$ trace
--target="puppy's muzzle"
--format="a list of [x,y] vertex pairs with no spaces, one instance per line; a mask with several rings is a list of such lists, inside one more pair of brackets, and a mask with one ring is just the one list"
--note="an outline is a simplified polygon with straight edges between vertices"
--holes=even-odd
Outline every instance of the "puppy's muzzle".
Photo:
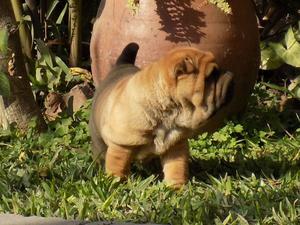
[[216,109],[217,109],[226,104],[230,102],[233,97],[234,91],[233,73],[229,71],[223,71],[216,68],[215,67],[208,79],[212,80],[207,82],[214,82],[215,84],[215,105]]

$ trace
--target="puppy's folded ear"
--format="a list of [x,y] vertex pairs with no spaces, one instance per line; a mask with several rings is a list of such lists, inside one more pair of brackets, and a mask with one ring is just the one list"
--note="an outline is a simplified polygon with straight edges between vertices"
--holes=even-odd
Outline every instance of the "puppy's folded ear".
[[176,77],[181,75],[194,73],[197,69],[195,65],[194,64],[193,60],[189,57],[185,57],[184,59],[177,64],[176,64],[174,73]]

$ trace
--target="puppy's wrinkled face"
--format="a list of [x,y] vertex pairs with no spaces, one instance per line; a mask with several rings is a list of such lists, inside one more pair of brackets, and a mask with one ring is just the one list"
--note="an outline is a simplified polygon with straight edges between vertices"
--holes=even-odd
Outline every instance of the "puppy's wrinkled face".
[[163,61],[166,66],[167,70],[164,75],[165,82],[169,88],[172,97],[177,104],[181,105],[183,114],[180,119],[179,123],[189,128],[196,129],[200,127],[202,123],[210,117],[226,101],[226,96],[233,76],[230,72],[222,73],[219,70],[212,53],[200,51],[198,49],[187,47],[178,48],[168,53]]

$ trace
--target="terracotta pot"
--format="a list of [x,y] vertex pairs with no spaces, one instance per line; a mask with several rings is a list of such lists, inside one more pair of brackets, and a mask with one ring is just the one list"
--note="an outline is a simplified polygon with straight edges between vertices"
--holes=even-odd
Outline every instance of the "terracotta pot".
[[217,127],[226,115],[239,112],[245,108],[247,100],[255,82],[258,70],[260,53],[259,50],[259,37],[254,8],[251,0],[228,0],[232,10],[232,15],[227,15],[218,8],[204,0],[140,0],[138,13],[134,15],[131,10],[126,7],[126,0],[110,0],[108,1],[102,0],[98,12],[98,17],[94,24],[91,42],[91,53],[93,77],[96,87],[105,76],[122,50],[128,43],[133,42],[137,43],[140,47],[137,58],[136,63],[140,68],[152,61],[156,60],[166,52],[176,46],[189,45],[205,50],[213,52],[216,57],[218,63],[221,67],[234,73],[235,89],[234,99],[223,111],[217,115],[220,118],[214,118],[213,125],[211,122],[209,127]]

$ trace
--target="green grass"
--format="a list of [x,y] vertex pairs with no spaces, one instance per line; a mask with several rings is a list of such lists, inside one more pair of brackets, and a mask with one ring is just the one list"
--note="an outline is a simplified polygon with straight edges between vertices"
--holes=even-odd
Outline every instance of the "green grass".
[[239,122],[232,121],[213,135],[203,134],[196,139],[190,140],[191,158],[191,180],[181,191],[175,191],[165,186],[161,179],[161,171],[148,167],[134,166],[132,176],[123,183],[104,174],[102,169],[93,163],[90,152],[90,140],[87,127],[88,110],[84,109],[71,118],[66,116],[50,124],[48,133],[37,135],[33,127],[25,135],[12,128],[10,131],[1,131],[0,137],[0,213],[10,212],[26,215],[57,216],[69,219],[92,220],[115,220],[139,222],[149,222],[178,224],[283,224],[300,224],[300,121],[295,113],[278,113],[275,108],[278,100],[261,85],[257,85],[255,92],[251,98],[248,111]]

